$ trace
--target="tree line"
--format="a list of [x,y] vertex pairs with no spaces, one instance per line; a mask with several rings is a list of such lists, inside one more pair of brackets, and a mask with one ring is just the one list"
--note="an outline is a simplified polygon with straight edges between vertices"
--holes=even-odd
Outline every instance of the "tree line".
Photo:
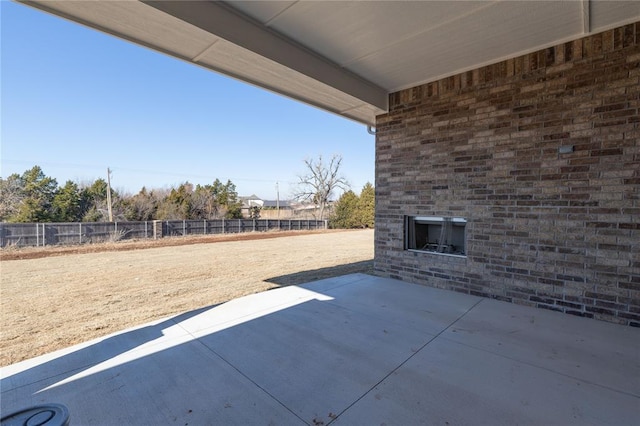
[[196,185],[186,182],[176,188],[147,190],[144,186],[135,196],[121,194],[109,187],[105,179],[98,179],[88,185],[80,185],[72,181],[67,181],[63,186],[59,186],[56,179],[46,175],[38,165],[20,174],[14,173],[5,179],[0,177],[0,222],[101,222],[108,221],[108,198],[107,193],[110,188],[114,220],[139,221],[154,220],[241,218],[241,206],[235,186],[229,179],[225,184],[217,179],[211,184]]
[[[98,179],[89,184],[82,185],[70,180],[60,187],[55,178],[46,175],[37,165],[21,174],[15,173],[5,179],[0,176],[0,222],[108,222],[108,191],[110,190],[113,218],[117,221],[225,219],[242,218],[242,207],[234,184],[229,180],[224,184],[217,178],[212,184],[194,185],[188,182],[180,184],[177,188],[148,190],[145,186],[135,195],[121,194],[110,187],[105,179]],[[342,159],[334,156],[327,167],[321,159],[304,161],[312,174],[301,178],[301,190],[295,195],[296,199],[313,203],[319,208],[319,220],[324,219],[325,212],[329,211],[328,217],[331,228],[374,228],[375,190],[370,183],[365,184],[359,196],[349,188],[348,183],[338,172]],[[337,188],[345,190],[336,203],[330,203],[332,191]],[[260,212],[250,211],[251,217],[259,218]]]

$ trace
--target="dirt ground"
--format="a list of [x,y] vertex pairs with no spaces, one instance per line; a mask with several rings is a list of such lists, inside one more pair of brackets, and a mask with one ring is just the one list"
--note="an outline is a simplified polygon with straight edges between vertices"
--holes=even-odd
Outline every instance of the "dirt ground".
[[244,234],[224,237],[177,238],[155,241],[125,242],[85,246],[37,249],[3,250],[0,254],[0,367],[154,320],[223,302],[234,298],[280,286],[292,285],[354,272],[372,272],[373,246],[373,230],[352,231],[278,232]]

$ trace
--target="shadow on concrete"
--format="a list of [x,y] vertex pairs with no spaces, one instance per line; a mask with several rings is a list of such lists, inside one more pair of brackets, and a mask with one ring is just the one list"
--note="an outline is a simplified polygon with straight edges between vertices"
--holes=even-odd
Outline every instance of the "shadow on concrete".
[[[169,328],[218,306],[212,305],[171,317],[159,323],[134,329],[100,339],[85,347],[43,363],[18,373],[0,376],[0,385],[3,389],[12,388],[18,388],[32,382],[34,377],[42,381],[42,386],[47,386],[49,381],[53,383],[62,381],[131,350],[164,336],[164,331]],[[299,272],[270,278],[264,281],[276,284],[280,287],[294,286],[318,280],[342,276],[357,273],[366,273],[371,274],[373,270],[373,260],[367,260],[318,269]],[[55,372],[55,377],[51,377],[51,372]]]
[[263,281],[276,284],[282,287],[294,285],[299,285],[323,279],[332,278],[355,273],[361,273],[373,275],[373,258],[371,260],[356,262],[311,270],[298,272],[291,274],[283,275],[270,278]]
[[[10,387],[14,388],[26,385],[35,377],[44,382],[51,376],[51,372],[55,372],[55,381],[60,381],[77,374],[94,366],[163,336],[165,330],[201,313],[214,308],[219,305],[213,305],[177,315],[157,324],[137,328],[100,339],[95,343],[18,373],[2,376],[0,381],[2,390]],[[69,366],[75,366],[71,370]]]

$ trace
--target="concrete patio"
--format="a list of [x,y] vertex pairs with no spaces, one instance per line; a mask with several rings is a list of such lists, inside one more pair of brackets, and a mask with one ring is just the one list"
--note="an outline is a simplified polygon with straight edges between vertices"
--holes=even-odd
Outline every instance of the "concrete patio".
[[181,425],[237,424],[379,425],[584,424],[632,425],[640,422],[640,333],[638,329],[360,274],[354,274],[301,285],[280,288],[138,327],[1,369],[2,415],[39,403],[62,403],[70,409],[72,425],[176,424]]

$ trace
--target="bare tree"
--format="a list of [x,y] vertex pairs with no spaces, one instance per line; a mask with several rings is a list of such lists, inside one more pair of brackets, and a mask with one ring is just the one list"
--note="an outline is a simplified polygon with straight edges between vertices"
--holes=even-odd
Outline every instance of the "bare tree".
[[342,156],[338,155],[333,155],[329,163],[324,162],[321,154],[317,160],[311,159],[303,160],[308,170],[305,175],[299,176],[298,190],[293,197],[299,201],[311,201],[318,205],[320,209],[319,219],[323,221],[325,209],[335,189],[348,190],[350,186],[346,178],[339,174],[342,161]]
[[0,221],[7,221],[16,216],[25,197],[24,182],[18,174],[12,174],[6,179],[0,178]]

